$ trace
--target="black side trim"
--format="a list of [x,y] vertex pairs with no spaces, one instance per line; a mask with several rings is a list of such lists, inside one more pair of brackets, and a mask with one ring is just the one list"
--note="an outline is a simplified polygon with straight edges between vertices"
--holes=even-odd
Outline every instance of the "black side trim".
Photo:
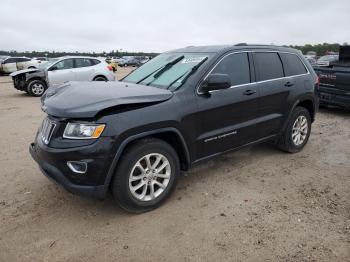
[[277,136],[279,136],[275,134],[267,137],[265,137],[260,139],[238,147],[232,148],[222,152],[216,153],[212,155],[206,156],[202,158],[198,159],[193,162],[193,166],[194,165],[203,161],[206,160],[219,156],[225,154],[229,152],[232,152],[237,151],[243,148],[257,144],[258,144],[271,140]]
[[138,139],[152,135],[159,134],[165,132],[174,132],[180,139],[183,147],[185,151],[185,156],[187,164],[190,165],[190,156],[186,142],[181,133],[178,129],[171,127],[167,128],[163,128],[145,132],[128,137],[127,139],[122,142],[117,151],[114,157],[109,169],[105,180],[105,185],[104,183],[105,190],[108,190],[111,181],[117,165],[119,159],[123,151],[129,143],[137,139]]

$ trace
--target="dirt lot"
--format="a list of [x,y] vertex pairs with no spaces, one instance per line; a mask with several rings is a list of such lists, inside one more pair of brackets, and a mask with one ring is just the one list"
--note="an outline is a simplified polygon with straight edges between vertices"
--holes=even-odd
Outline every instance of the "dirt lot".
[[311,138],[303,152],[293,155],[280,152],[270,145],[264,144],[219,157],[184,173],[174,194],[164,206],[152,212],[139,215],[131,215],[119,209],[110,197],[104,201],[91,200],[70,194],[44,177],[28,153],[28,148],[44,115],[41,111],[39,100],[14,89],[9,77],[0,77],[0,261],[199,261],[350,261],[350,112],[337,109],[321,110],[313,127]]

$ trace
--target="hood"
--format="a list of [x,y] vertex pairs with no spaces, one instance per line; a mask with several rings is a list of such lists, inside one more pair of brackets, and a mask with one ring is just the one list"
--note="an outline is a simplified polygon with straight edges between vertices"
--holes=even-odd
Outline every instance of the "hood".
[[16,76],[23,73],[36,72],[41,70],[38,69],[26,69],[22,70],[19,70],[12,73],[9,75],[12,77]]
[[97,81],[95,82],[69,82],[57,87],[50,87],[45,93],[42,98],[42,110],[52,116],[67,118],[92,118],[102,110],[122,105],[161,102],[169,99],[172,97],[173,93],[168,90],[166,90],[154,87],[122,82],[103,82]]

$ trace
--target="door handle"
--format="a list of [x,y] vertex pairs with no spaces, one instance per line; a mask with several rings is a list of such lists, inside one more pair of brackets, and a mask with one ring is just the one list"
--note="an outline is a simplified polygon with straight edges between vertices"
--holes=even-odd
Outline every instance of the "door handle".
[[292,87],[294,84],[288,81],[289,82],[285,83],[285,86],[288,87]]
[[248,95],[248,96],[252,95],[256,93],[256,90],[247,90],[242,94],[244,95]]

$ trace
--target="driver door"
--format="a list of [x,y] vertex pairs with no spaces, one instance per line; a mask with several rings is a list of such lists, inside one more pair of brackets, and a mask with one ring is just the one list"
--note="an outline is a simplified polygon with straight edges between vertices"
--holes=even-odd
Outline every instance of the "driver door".
[[252,80],[254,75],[249,69],[253,67],[247,52],[235,53],[227,55],[215,66],[210,73],[227,74],[231,80],[231,87],[227,89],[209,91],[209,94],[201,94],[197,96],[198,109],[199,109],[196,119],[200,119],[197,127],[196,150],[196,158],[200,159],[236,148],[256,140],[257,135],[256,126],[256,119],[258,107],[258,100],[259,96],[257,86]]
[[48,80],[49,86],[62,84],[62,83],[75,80],[74,67],[74,63],[73,59],[69,58],[70,59],[65,59],[60,61],[53,65],[48,69]]

